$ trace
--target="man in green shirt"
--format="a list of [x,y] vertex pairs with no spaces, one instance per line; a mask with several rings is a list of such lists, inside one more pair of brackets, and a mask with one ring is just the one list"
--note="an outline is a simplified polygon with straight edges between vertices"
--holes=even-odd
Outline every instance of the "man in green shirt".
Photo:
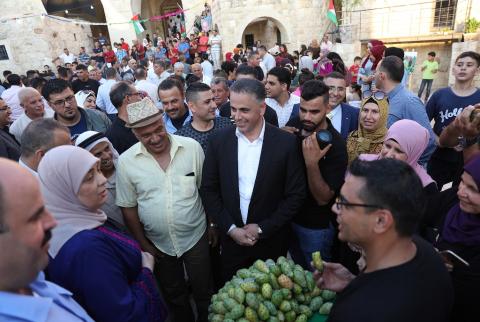
[[427,86],[425,99],[425,103],[427,101],[430,94],[431,89],[433,81],[438,70],[438,63],[435,59],[436,53],[432,51],[428,53],[427,61],[426,59],[421,66],[422,76],[422,80],[417,97],[421,98],[423,92],[426,86]]

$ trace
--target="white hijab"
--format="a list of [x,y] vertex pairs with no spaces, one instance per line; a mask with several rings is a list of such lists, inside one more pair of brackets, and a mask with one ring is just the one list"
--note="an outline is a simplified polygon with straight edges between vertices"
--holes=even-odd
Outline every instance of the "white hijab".
[[107,217],[103,211],[99,210],[93,212],[81,203],[77,196],[79,190],[82,182],[85,176],[92,167],[99,160],[82,148],[66,145],[54,148],[46,153],[39,165],[38,172],[44,199],[46,204],[46,208],[50,211],[58,223],[57,227],[53,229],[49,254],[54,258],[66,242],[77,233],[88,229],[92,229],[102,225],[106,221]]

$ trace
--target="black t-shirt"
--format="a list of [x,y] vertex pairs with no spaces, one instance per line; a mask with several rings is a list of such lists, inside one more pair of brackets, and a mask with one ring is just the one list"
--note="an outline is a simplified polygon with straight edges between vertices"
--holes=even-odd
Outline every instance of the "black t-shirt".
[[[91,58],[93,59],[98,63],[104,63],[105,61],[103,55],[101,56],[95,56]],[[93,51],[95,54],[102,53],[103,53],[103,52],[102,48],[94,48]]]
[[[348,162],[348,156],[345,141],[332,125],[329,119],[327,119],[328,126],[327,129],[332,135],[332,146],[324,158],[319,163],[319,167],[323,178],[335,195],[327,205],[320,206],[309,191],[304,205],[298,215],[294,218],[294,222],[307,228],[316,229],[322,229],[327,228],[336,215],[332,212],[331,208],[340,189],[343,184]],[[303,127],[298,116],[289,120],[286,125],[300,129]],[[298,136],[298,142],[300,151],[302,151],[302,145],[303,137]]]
[[189,115],[189,111],[187,105],[186,107],[186,111],[184,115],[180,118],[176,119],[172,119],[171,117],[171,121],[174,127],[178,130],[182,128],[185,122],[185,121]]
[[72,126],[67,127],[69,128],[71,137],[78,134],[78,135],[83,133],[88,130],[87,126],[87,122],[86,117],[84,113],[80,112],[80,119],[78,123]]
[[125,127],[126,122],[121,119],[117,117],[113,122],[109,130],[107,131],[106,136],[110,141],[119,154],[121,154],[139,141],[137,139],[130,128]]
[[72,88],[74,92],[75,93],[76,93],[82,90],[89,90],[94,91],[95,95],[97,95],[100,84],[97,80],[91,79],[90,78],[85,82],[81,81],[80,79],[76,79],[76,80],[72,82]]
[[329,317],[328,322],[422,322],[431,321],[439,322],[448,321],[453,303],[453,290],[450,277],[440,257],[429,243],[419,238],[414,238],[414,242],[417,248],[416,256],[409,262],[393,267],[359,275],[341,292],[337,296]]

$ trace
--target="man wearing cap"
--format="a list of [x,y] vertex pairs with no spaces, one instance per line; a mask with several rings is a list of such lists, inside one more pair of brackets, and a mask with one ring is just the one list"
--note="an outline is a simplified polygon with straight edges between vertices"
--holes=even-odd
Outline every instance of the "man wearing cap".
[[127,109],[128,119],[126,126],[132,129],[139,142],[123,153],[119,159],[117,169],[117,205],[122,208],[125,223],[144,251],[151,253],[156,259],[157,279],[173,315],[173,321],[194,321],[194,315],[189,300],[189,291],[184,279],[184,266],[186,270],[198,313],[198,321],[207,321],[208,307],[212,291],[212,285],[209,255],[209,242],[207,236],[207,220],[198,191],[201,181],[204,156],[203,151],[199,143],[192,139],[168,134],[161,113],[151,100],[146,98],[139,102],[128,105]]

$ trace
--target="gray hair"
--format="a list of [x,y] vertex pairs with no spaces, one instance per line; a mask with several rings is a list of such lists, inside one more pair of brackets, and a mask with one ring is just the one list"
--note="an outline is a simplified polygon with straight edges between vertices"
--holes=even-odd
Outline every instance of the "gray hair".
[[22,88],[18,93],[18,98],[20,103],[22,104],[24,103],[26,99],[30,98],[32,95],[36,94],[40,95],[40,93],[35,89],[31,87],[24,87],[26,88]]
[[22,134],[20,139],[21,147],[21,155],[27,157],[34,155],[37,150],[42,148],[45,152],[55,147],[55,131],[64,131],[70,134],[69,129],[65,126],[53,119],[47,118],[43,118],[32,121],[25,129]]
[[262,103],[265,101],[266,95],[265,87],[263,83],[255,79],[241,79],[236,81],[230,88],[230,92],[241,94],[246,94],[254,97],[254,98],[258,103]]
[[179,62],[176,62],[174,65],[174,69],[177,68],[182,67],[183,68],[184,67],[183,63]]
[[228,90],[229,88],[227,81],[227,79],[222,77],[216,77],[212,79],[211,86],[215,85],[222,84],[225,90]]

